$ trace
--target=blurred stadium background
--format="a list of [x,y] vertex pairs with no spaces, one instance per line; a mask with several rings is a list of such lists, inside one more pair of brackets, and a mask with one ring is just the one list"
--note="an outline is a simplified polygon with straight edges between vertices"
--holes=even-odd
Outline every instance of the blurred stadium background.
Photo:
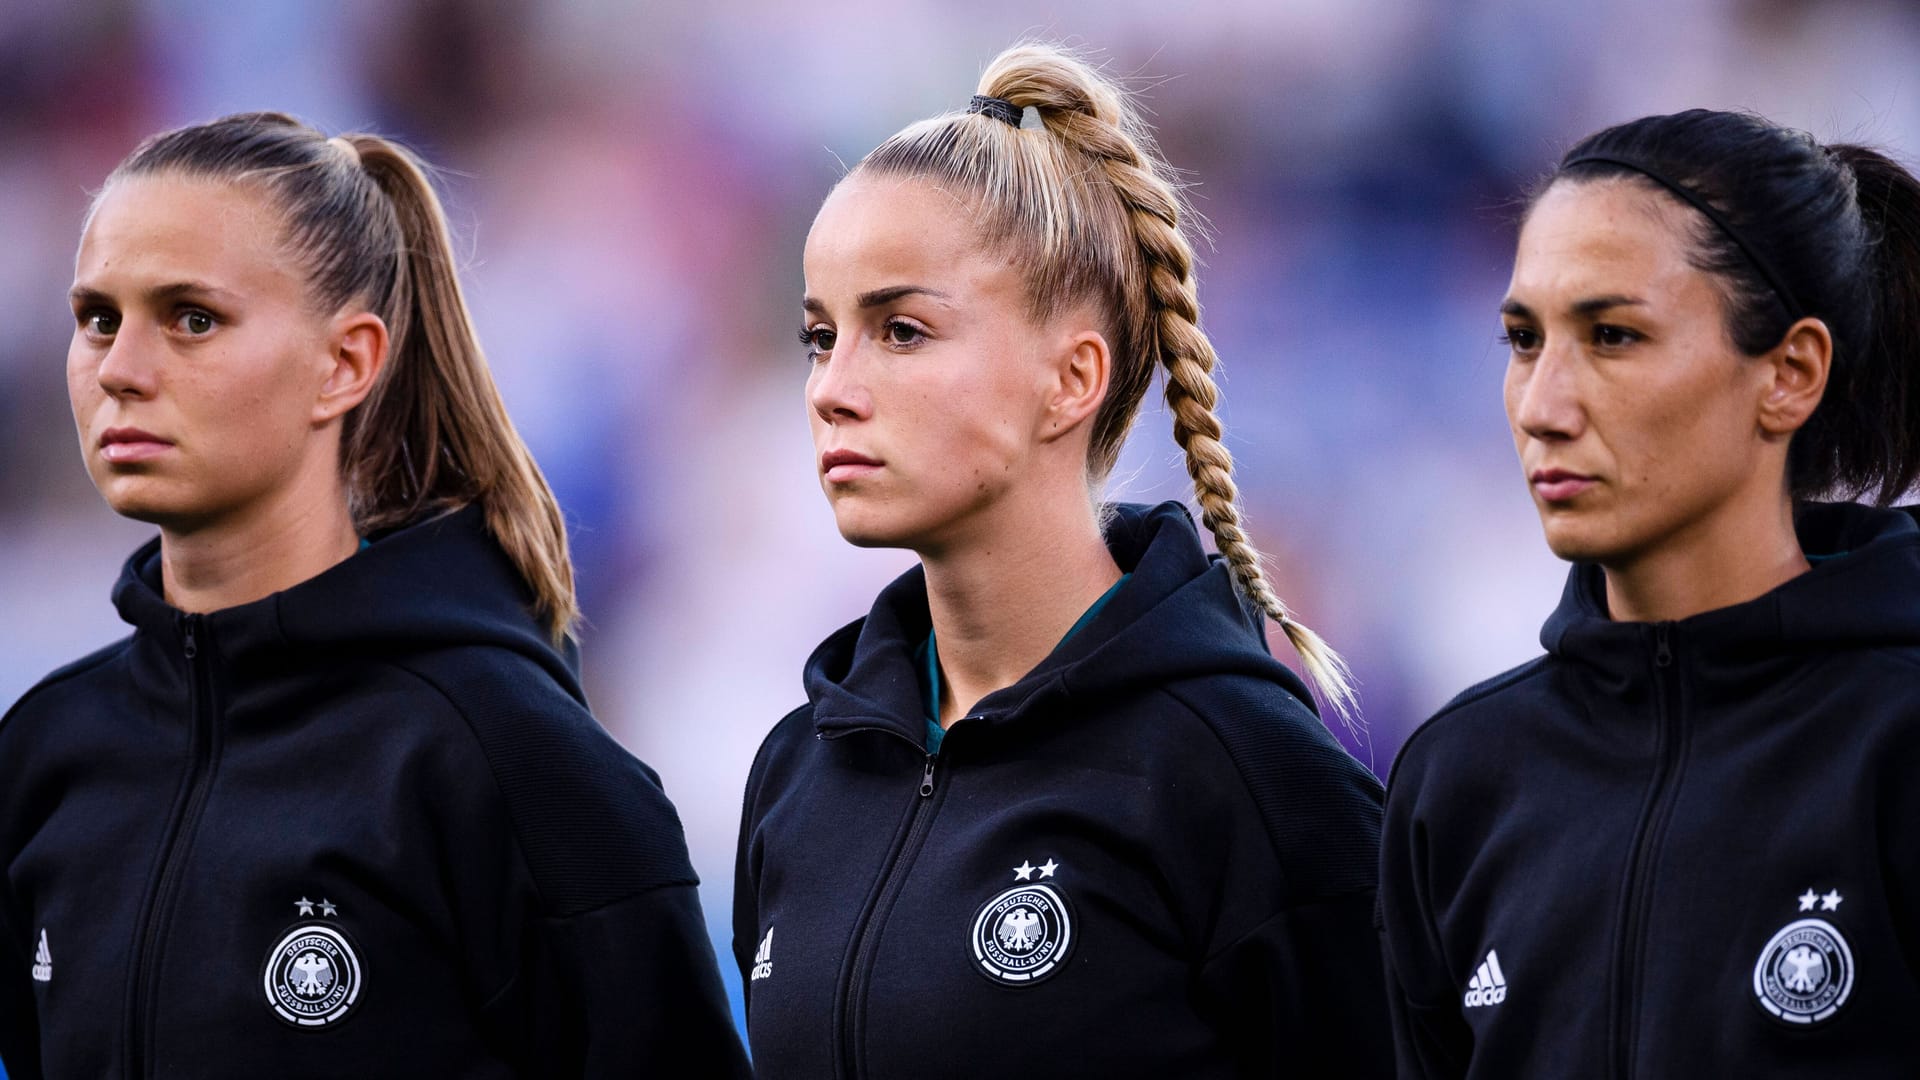
[[[1574,138],[1609,122],[1696,105],[1753,109],[1827,139],[1849,137],[1920,153],[1920,7],[1868,0],[1631,0],[1605,5],[1527,0],[1246,0],[1185,5],[1129,0],[652,4],[454,0],[0,0],[0,456],[0,599],[5,613],[0,702],[11,702],[45,671],[123,633],[107,595],[122,558],[150,532],[106,512],[81,469],[62,385],[72,255],[88,193],[146,133],[236,110],[285,109],[331,130],[371,129],[404,138],[440,165],[469,262],[465,278],[498,379],[570,516],[583,591],[589,683],[602,722],[662,774],[688,829],[722,966],[738,994],[726,947],[739,793],[762,732],[801,699],[800,664],[819,638],[858,615],[908,557],[844,546],[813,478],[797,329],[801,244],[815,207],[843,168],[900,125],[966,103],[985,60],[1015,39],[1035,35],[1092,48],[1118,73],[1138,78],[1164,144],[1213,227],[1200,292],[1225,365],[1225,415],[1256,537],[1270,553],[1282,593],[1347,655],[1359,675],[1371,739],[1349,744],[1383,776],[1407,732],[1460,688],[1537,653],[1535,633],[1561,585],[1514,463],[1498,395],[1504,356],[1495,340],[1519,194]],[[1149,409],[1111,485],[1119,499],[1185,498],[1185,481],[1164,415]]]

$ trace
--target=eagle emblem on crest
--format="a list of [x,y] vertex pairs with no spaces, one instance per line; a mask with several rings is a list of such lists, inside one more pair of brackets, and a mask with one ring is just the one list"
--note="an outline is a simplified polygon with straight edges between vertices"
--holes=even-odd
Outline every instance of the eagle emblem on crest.
[[298,926],[284,934],[268,954],[262,984],[267,1006],[283,1021],[298,1028],[313,1029],[331,1025],[348,1017],[358,1002],[362,986],[360,960],[347,936],[336,927],[318,923]]

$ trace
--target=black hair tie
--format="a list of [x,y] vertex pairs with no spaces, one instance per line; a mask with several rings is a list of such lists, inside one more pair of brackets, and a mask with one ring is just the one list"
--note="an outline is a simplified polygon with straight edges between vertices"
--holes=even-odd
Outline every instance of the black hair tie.
[[1667,177],[1643,164],[1629,159],[1601,154],[1585,154],[1561,165],[1561,171],[1586,163],[1604,163],[1619,166],[1651,179],[1702,213],[1739,248],[1767,282],[1787,310],[1791,321],[1797,321],[1807,314],[1772,265],[1698,192]]
[[1021,127],[1024,110],[1005,99],[983,95],[974,95],[966,111],[970,114],[983,113],[1003,121],[1015,128]]

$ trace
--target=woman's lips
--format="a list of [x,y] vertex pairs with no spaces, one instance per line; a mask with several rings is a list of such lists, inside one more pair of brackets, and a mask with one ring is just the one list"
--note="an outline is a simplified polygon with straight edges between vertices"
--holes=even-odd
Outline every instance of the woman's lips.
[[878,471],[883,465],[881,461],[847,450],[834,450],[821,455],[822,474],[828,483],[844,483],[870,475]]
[[1569,501],[1598,483],[1594,478],[1561,470],[1540,470],[1531,475],[1530,482],[1533,489],[1544,502],[1553,503]]
[[131,464],[153,459],[172,449],[174,444],[167,440],[139,429],[125,428],[114,428],[102,434],[100,441],[100,454],[107,462],[115,464]]

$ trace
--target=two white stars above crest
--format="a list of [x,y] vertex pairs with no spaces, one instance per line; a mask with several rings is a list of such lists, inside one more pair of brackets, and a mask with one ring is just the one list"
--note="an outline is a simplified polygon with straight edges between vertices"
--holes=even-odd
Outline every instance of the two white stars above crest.
[[1807,892],[1798,897],[1800,911],[1805,912],[1814,910],[1816,902],[1820,904],[1820,910],[1827,911],[1835,911],[1843,900],[1843,896],[1833,889],[1824,895],[1816,894],[1810,887]]
[[316,905],[321,916],[330,917],[337,916],[338,907],[325,898],[317,904],[304,896],[295,902],[300,916],[314,917]]
[[1047,862],[1038,867],[1033,866],[1029,861],[1025,861],[1019,866],[1013,868],[1017,881],[1032,881],[1034,870],[1039,870],[1041,879],[1051,878],[1060,866],[1050,857]]

